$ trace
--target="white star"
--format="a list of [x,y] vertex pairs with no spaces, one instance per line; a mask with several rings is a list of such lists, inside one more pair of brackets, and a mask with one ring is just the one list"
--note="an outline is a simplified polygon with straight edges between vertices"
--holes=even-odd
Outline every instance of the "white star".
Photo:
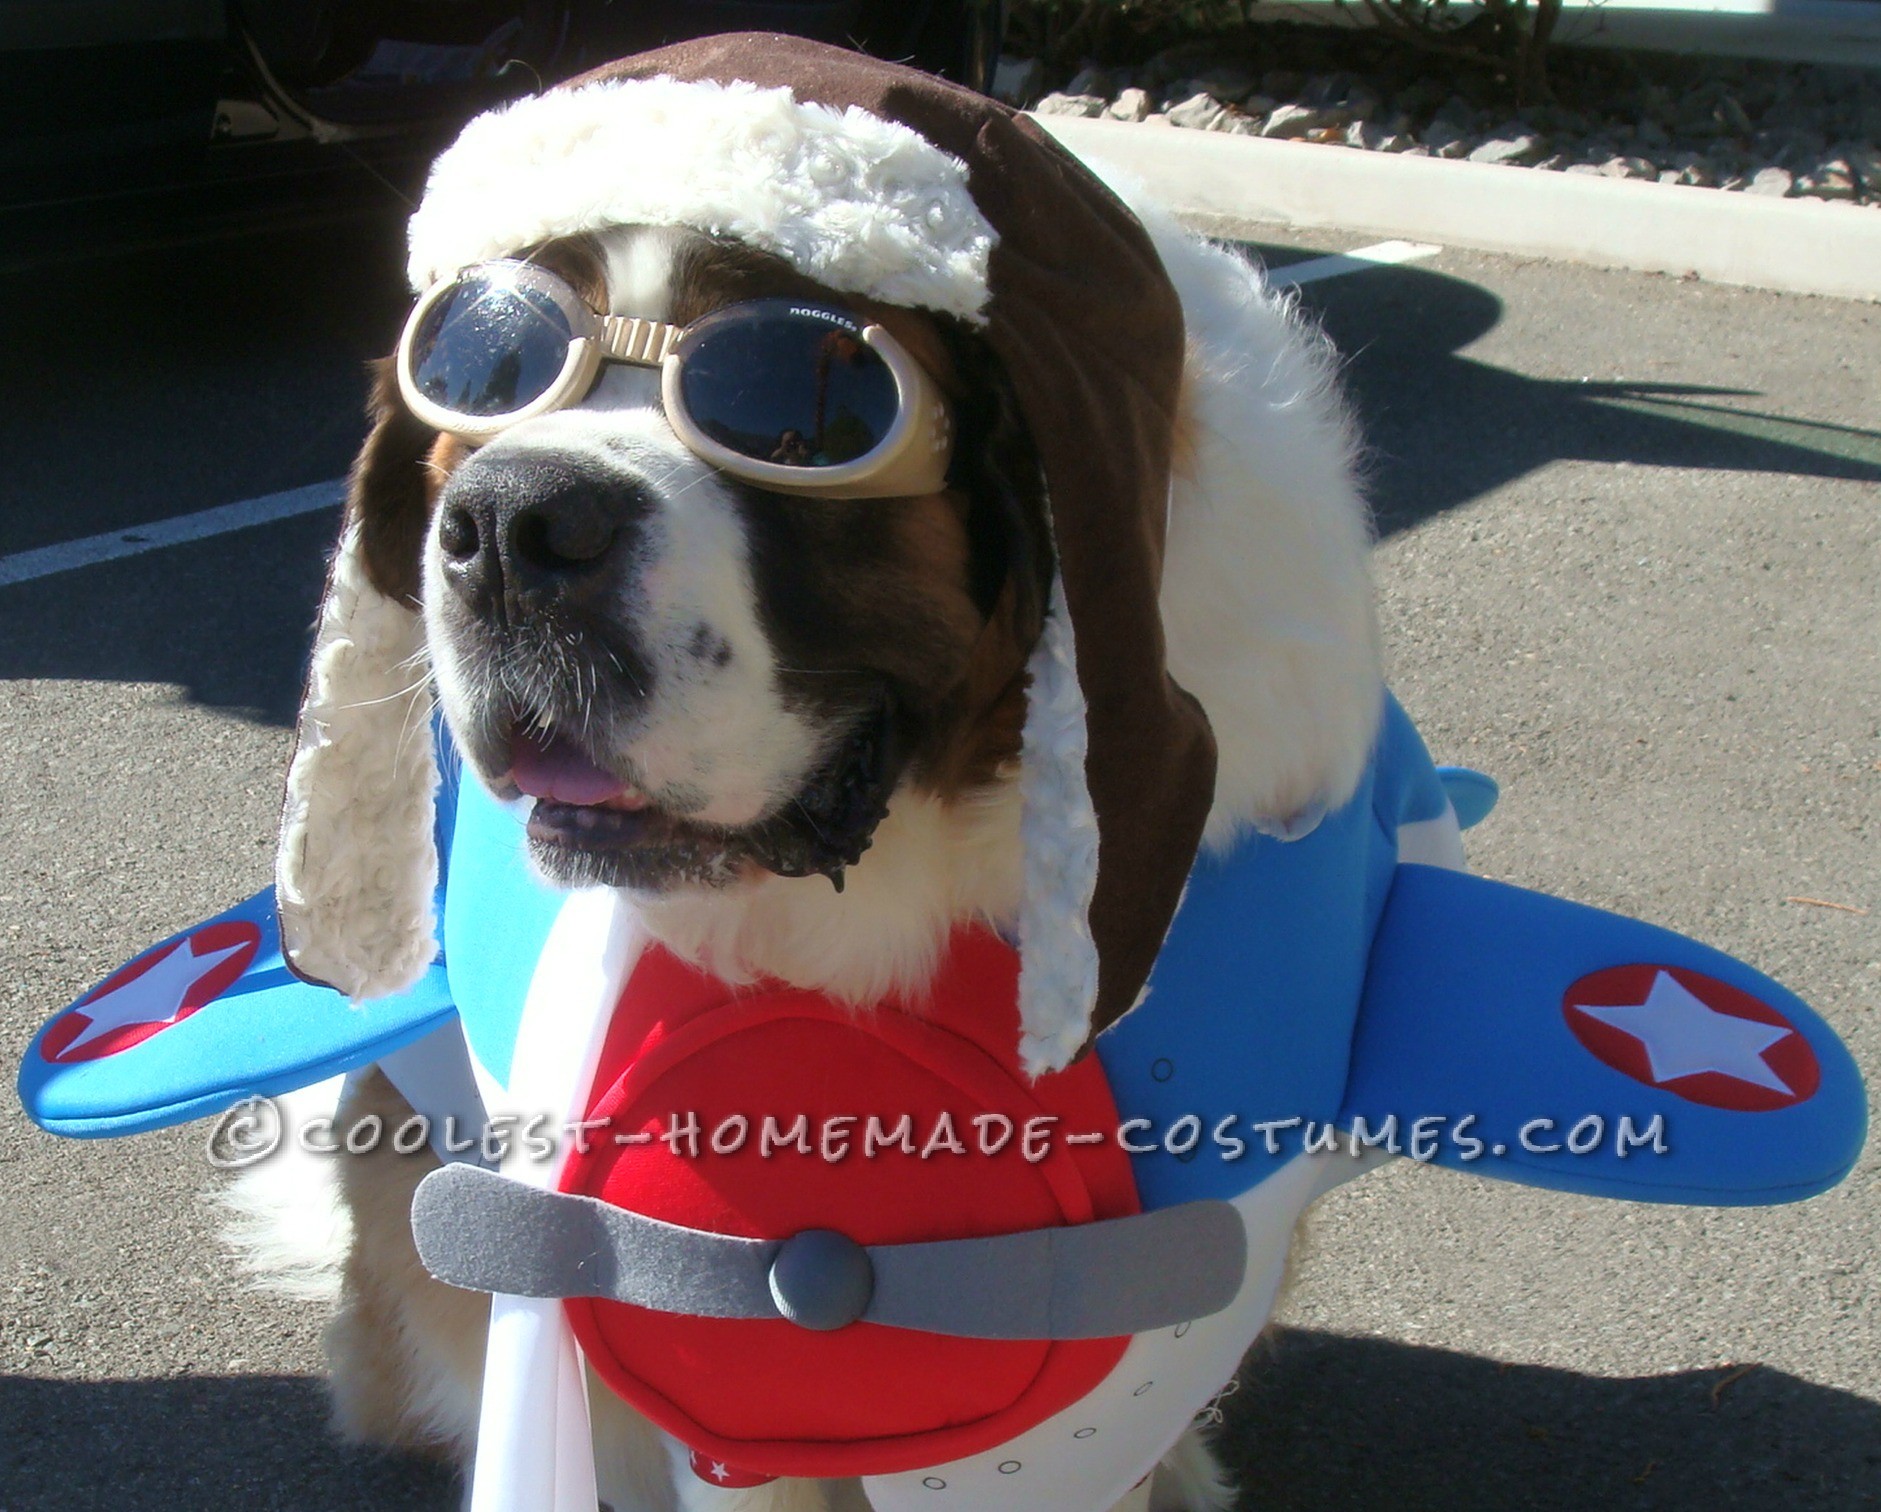
[[712,1462],[710,1472],[712,1478],[720,1482],[730,1481],[731,1475],[727,1465],[723,1462]]
[[137,977],[110,992],[69,1010],[89,1020],[82,1032],[58,1052],[61,1059],[113,1030],[132,1025],[168,1022],[176,1018],[191,987],[219,963],[247,947],[243,941],[199,957],[191,952],[188,939],[180,940]]
[[1654,1081],[1659,1084],[1696,1073],[1713,1072],[1793,1096],[1795,1091],[1771,1070],[1761,1053],[1794,1032],[1791,1028],[1752,1021],[1716,1011],[1664,971],[1658,972],[1644,1004],[1601,1006],[1575,1004],[1580,1011],[1637,1039],[1645,1048]]

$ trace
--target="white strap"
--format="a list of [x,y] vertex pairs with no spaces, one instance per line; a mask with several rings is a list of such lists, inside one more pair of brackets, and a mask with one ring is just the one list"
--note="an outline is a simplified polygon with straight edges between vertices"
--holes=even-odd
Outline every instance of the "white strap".
[[580,1358],[559,1303],[498,1295],[493,1298],[469,1512],[594,1512],[597,1496],[585,1384]]
[[[493,1296],[470,1505],[471,1512],[595,1512],[597,1497],[589,1406],[582,1358],[560,1301]],[[620,894],[602,888],[571,894],[552,925],[524,1002],[507,1085],[487,1099],[494,1114],[508,1114],[523,1122],[542,1114],[562,1125],[582,1116],[611,1015],[643,940],[636,918]],[[559,1160],[530,1160],[527,1141],[514,1140],[502,1167],[506,1175],[544,1189],[557,1184]]]
[[378,1066],[401,1096],[427,1122],[429,1146],[442,1162],[481,1161],[481,1139],[488,1120],[464,1037],[461,1020],[455,1018],[416,1041],[379,1058]]

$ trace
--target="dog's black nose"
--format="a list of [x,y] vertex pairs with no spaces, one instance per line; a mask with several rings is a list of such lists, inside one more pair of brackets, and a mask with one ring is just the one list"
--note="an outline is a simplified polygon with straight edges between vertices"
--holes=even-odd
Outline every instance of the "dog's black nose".
[[648,492],[637,482],[577,460],[518,454],[473,458],[460,468],[445,487],[439,503],[438,540],[444,574],[452,589],[474,609],[489,610],[506,597],[526,605],[554,598],[578,598],[612,588],[606,569],[649,506]]

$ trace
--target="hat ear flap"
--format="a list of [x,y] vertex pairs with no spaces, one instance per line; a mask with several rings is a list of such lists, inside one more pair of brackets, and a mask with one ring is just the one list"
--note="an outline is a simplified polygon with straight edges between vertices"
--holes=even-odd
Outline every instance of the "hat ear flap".
[[1099,956],[1089,917],[1097,880],[1099,828],[1085,770],[1089,738],[1084,696],[1078,679],[1074,636],[1062,579],[1054,575],[1043,631],[1028,663],[1029,686],[1020,769],[1023,890],[1019,917],[1021,1060],[1028,1075],[1037,1076],[1068,1066],[1089,1039],[1099,983]]
[[295,973],[363,1001],[402,991],[417,981],[437,954],[434,895],[439,867],[433,825],[438,774],[430,723],[434,701],[419,596],[422,556],[432,500],[425,460],[435,435],[401,406],[388,362],[379,370],[371,412],[374,425],[351,474],[344,521],[321,609],[286,789],[276,870],[276,899],[284,956]]

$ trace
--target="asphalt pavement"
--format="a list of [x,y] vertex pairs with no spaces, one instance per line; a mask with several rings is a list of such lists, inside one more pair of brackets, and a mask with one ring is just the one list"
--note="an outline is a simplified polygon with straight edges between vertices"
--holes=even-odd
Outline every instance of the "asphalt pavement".
[[[1819,1006],[1881,1085],[1881,307],[1446,251],[1301,288],[1339,345],[1367,435],[1391,678],[1437,756],[1494,772],[1506,796],[1470,844],[1481,871],[1681,928],[1760,966]],[[1336,1193],[1315,1211],[1278,1332],[1251,1357],[1221,1435],[1252,1509],[1847,1509],[1881,1504],[1881,1164],[1871,1153],[1835,1193],[1779,1210],[1649,1208],[1512,1188],[1400,1163]],[[0,1058],[13,1065],[39,1022],[143,946],[267,883],[283,763],[333,514],[317,513],[0,589]],[[335,1445],[324,1432],[316,1314],[249,1291],[213,1238],[202,1124],[123,1141],[65,1142],[38,1132],[0,1095],[0,1509],[446,1508],[454,1494],[441,1472]],[[0,305],[0,557],[337,478],[361,435],[365,361],[390,347],[403,307],[396,228],[354,226],[37,271]],[[1360,241],[1236,227],[1278,265]]]

